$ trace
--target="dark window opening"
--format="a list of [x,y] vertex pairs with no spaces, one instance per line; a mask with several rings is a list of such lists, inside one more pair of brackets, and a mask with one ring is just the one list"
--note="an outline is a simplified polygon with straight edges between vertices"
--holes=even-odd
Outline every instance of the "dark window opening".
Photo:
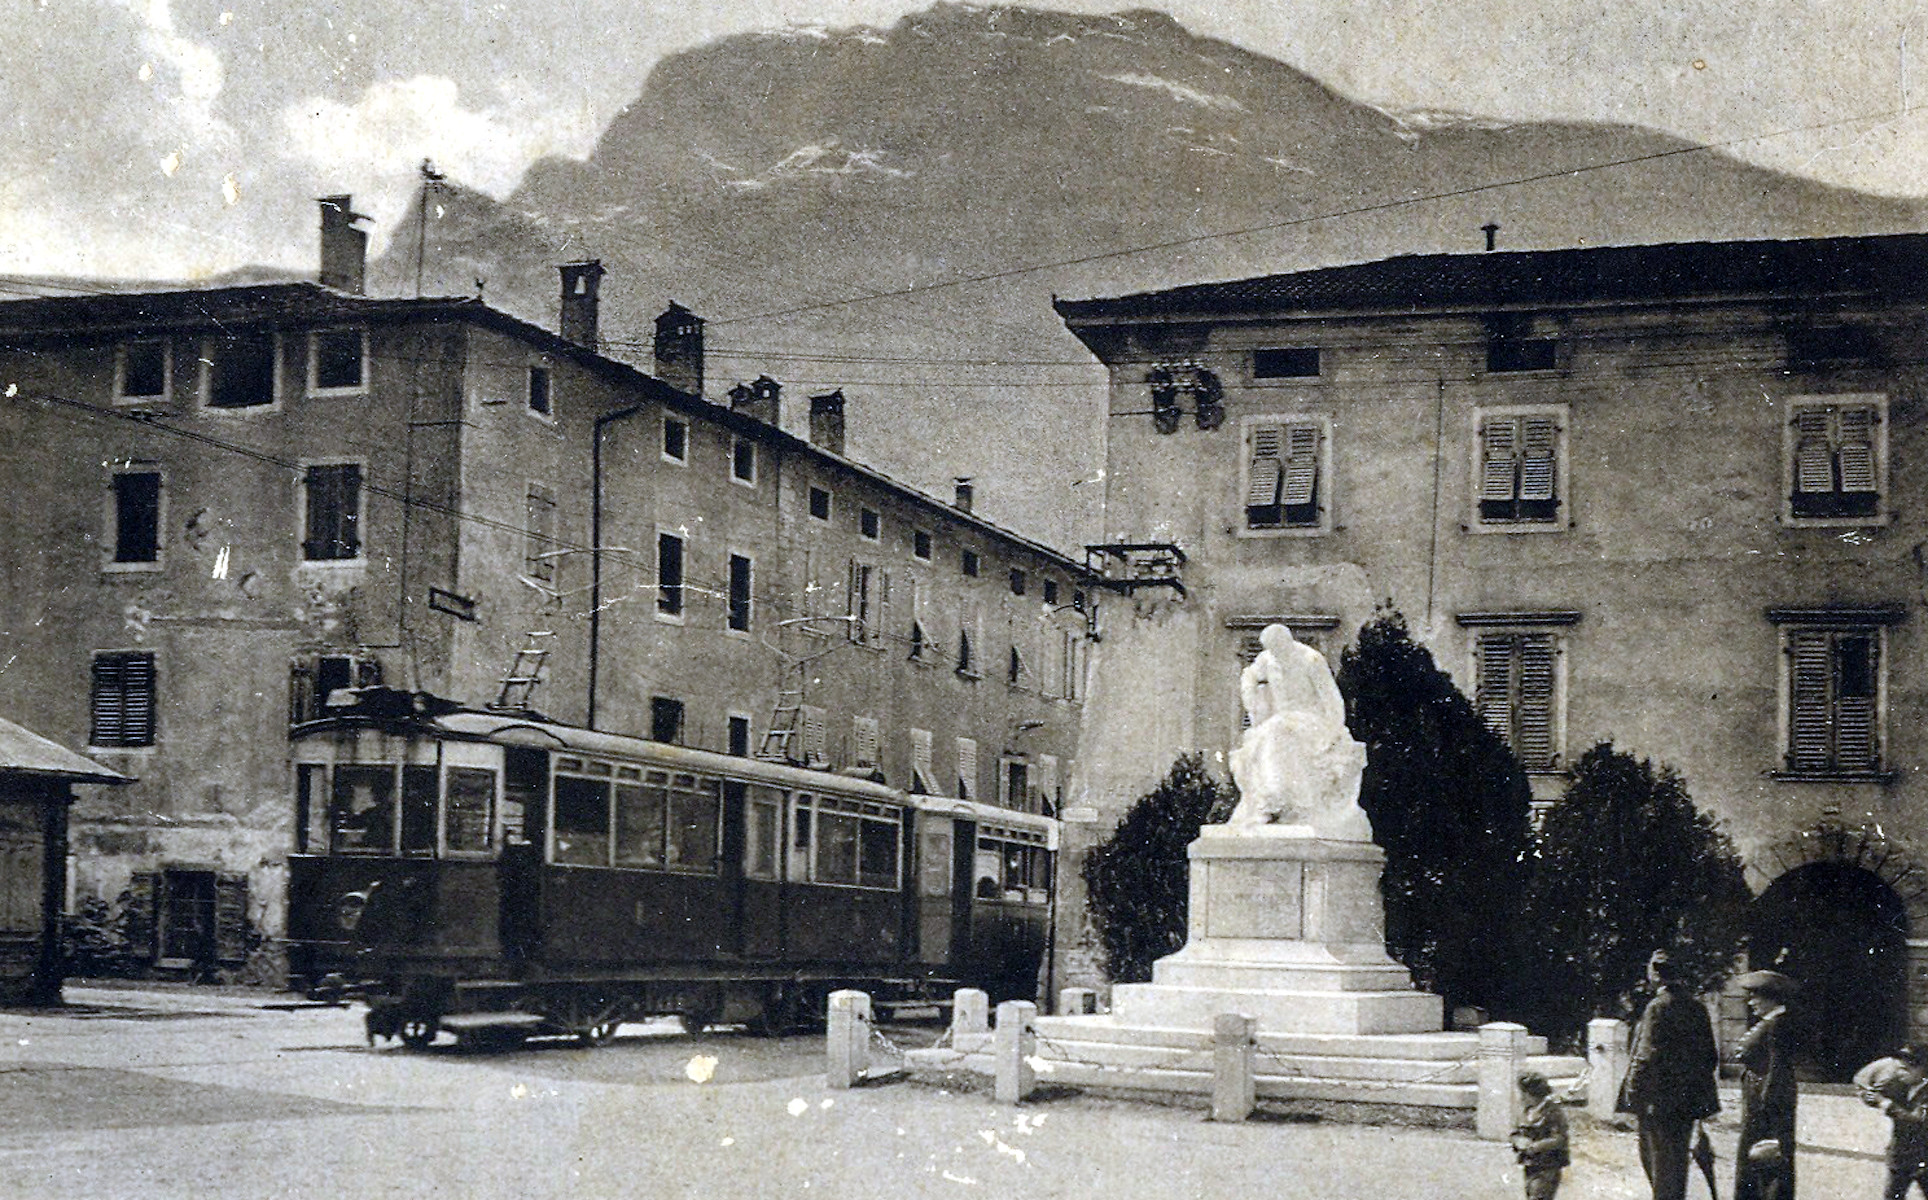
[[1043,581],[1043,602],[1047,604],[1056,604],[1058,600],[1059,586],[1056,580],[1047,580]]
[[343,765],[335,767],[330,806],[331,850],[336,853],[392,853],[394,847],[396,767],[387,765]]
[[733,444],[732,473],[735,479],[746,482],[755,482],[755,444],[746,440],[739,439]]
[[1257,379],[1317,377],[1320,373],[1320,350],[1315,347],[1298,348],[1262,348],[1254,351],[1253,374]]
[[685,422],[671,418],[666,418],[663,427],[663,454],[666,458],[681,462],[686,460],[687,454],[688,427]]
[[157,472],[128,472],[114,476],[115,526],[114,561],[120,563],[151,563],[159,560],[161,477]]
[[682,614],[684,606],[684,540],[673,534],[663,533],[658,535],[657,562],[658,584],[657,609],[659,614],[674,616]]
[[550,415],[552,411],[551,374],[549,367],[531,366],[528,373],[527,404],[529,411],[541,415]]
[[358,389],[364,384],[364,339],[360,330],[320,332],[315,335],[313,341],[315,387],[319,389]]
[[158,339],[144,339],[127,343],[123,349],[120,395],[125,398],[151,398],[164,396],[166,386],[166,342]]
[[881,515],[876,511],[866,508],[860,512],[860,530],[863,537],[872,540],[876,540],[880,537],[881,527]]
[[811,517],[821,520],[829,521],[831,514],[831,496],[829,492],[823,489],[811,487],[808,493],[808,504]]
[[733,756],[746,757],[750,754],[751,727],[749,718],[740,716],[729,716],[728,721],[728,744],[727,753]]
[[151,652],[115,652],[95,655],[92,663],[90,745],[106,747],[137,747],[153,745],[155,740],[156,687],[155,657]]
[[1014,685],[1019,683],[1023,669],[1022,659],[1018,648],[1013,646],[1009,652],[1007,671],[1007,682]]
[[974,658],[972,640],[968,630],[960,630],[956,668],[958,672],[968,673],[974,668]]
[[910,658],[914,660],[920,660],[924,658],[927,648],[927,639],[921,623],[913,620],[910,633]]
[[651,698],[651,740],[665,743],[680,744],[683,738],[685,713],[685,704],[677,699],[658,696]]
[[207,405],[216,408],[243,408],[271,405],[275,398],[275,338],[271,335],[253,335],[219,339],[211,344],[206,368],[209,376]]
[[400,853],[411,856],[432,856],[436,850],[439,782],[437,769],[432,766],[404,766],[402,776]]
[[964,550],[961,554],[961,569],[963,574],[970,577],[975,577],[979,575],[980,564],[979,555],[974,550]]
[[913,556],[927,561],[932,558],[932,535],[925,531],[919,530],[913,532],[912,545]]
[[752,588],[752,564],[749,558],[738,555],[731,555],[729,561],[728,602],[728,628],[735,631],[748,632],[751,625]]
[[309,466],[305,472],[306,534],[303,544],[304,558],[310,561],[332,561],[358,558],[360,549],[359,539],[361,468],[357,463]]
[[1557,341],[1553,339],[1520,339],[1506,337],[1490,339],[1487,349],[1487,370],[1494,373],[1554,370],[1557,360]]
[[1026,594],[1027,588],[1027,576],[1025,571],[1013,568],[1009,573],[1010,589],[1013,595],[1022,596]]

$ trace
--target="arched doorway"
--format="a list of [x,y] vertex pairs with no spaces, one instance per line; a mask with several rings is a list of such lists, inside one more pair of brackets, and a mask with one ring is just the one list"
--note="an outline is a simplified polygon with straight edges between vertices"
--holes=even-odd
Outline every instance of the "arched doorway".
[[1795,1010],[1802,1032],[1802,1072],[1821,1079],[1844,1080],[1861,1065],[1892,1050],[1908,1035],[1908,915],[1906,903],[1882,877],[1850,861],[1811,862],[1781,874],[1756,900],[1750,912],[1748,950],[1750,966],[1776,968],[1800,981],[1803,991]]

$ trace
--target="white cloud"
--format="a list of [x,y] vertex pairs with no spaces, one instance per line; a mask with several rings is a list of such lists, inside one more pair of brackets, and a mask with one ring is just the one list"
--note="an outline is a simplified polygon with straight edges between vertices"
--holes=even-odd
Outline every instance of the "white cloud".
[[499,196],[511,191],[530,162],[545,155],[585,155],[600,129],[597,114],[585,108],[561,108],[543,104],[539,91],[522,80],[507,80],[497,86],[500,105],[466,107],[457,84],[446,77],[424,75],[370,85],[353,105],[323,97],[311,97],[283,108],[280,120],[289,140],[284,152],[336,176],[370,178],[375,185],[413,179],[420,161],[428,158],[454,179]]

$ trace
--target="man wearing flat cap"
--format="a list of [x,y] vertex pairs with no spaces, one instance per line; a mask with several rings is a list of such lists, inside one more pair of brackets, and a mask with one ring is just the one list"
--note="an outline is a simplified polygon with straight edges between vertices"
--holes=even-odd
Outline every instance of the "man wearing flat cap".
[[1740,1134],[1736,1157],[1735,1200],[1793,1200],[1796,1098],[1792,1036],[1786,1006],[1798,989],[1794,980],[1776,971],[1762,970],[1745,973],[1735,981],[1745,992],[1749,1011],[1758,1019],[1737,1047],[1736,1058],[1742,1068]]
[[1690,1144],[1696,1122],[1719,1111],[1717,1081],[1718,1055],[1708,1012],[1684,987],[1681,970],[1665,951],[1656,951],[1648,964],[1648,978],[1657,990],[1640,1015],[1631,1042],[1629,1068],[1621,1084],[1617,1109],[1636,1115],[1640,1158],[1654,1200],[1685,1200]]

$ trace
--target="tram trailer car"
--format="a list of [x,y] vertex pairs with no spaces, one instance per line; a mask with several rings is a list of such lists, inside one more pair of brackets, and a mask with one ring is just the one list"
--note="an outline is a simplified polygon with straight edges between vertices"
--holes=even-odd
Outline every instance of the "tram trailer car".
[[775,1034],[820,1013],[830,990],[861,987],[885,1002],[935,1001],[959,986],[983,987],[995,999],[1034,998],[1049,929],[1057,829],[1052,819],[950,798],[908,794],[866,779],[715,753],[551,722],[530,714],[468,710],[424,694],[364,688],[350,704],[292,731],[298,833],[289,871],[289,955],[295,984],[320,997],[355,989],[366,997],[368,1033],[424,1047],[444,1028],[466,1039],[563,1034],[597,1045],[625,1021],[674,1013],[693,1031],[724,1021]]

